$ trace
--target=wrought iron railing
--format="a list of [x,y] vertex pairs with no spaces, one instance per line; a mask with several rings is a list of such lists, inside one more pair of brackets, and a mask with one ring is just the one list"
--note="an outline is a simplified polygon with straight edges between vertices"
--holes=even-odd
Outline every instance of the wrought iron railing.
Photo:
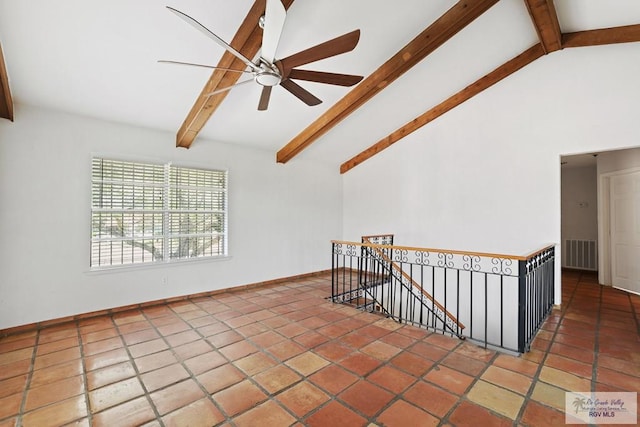
[[[521,353],[528,351],[532,339],[553,306],[554,284],[554,246],[549,246],[528,256],[519,256],[394,246],[392,235],[364,237],[362,243],[333,241],[332,272],[332,298],[334,302],[349,303],[363,310],[379,312],[398,321],[412,324],[453,336],[470,339],[492,347],[498,347]],[[380,241],[386,244],[375,244]]]

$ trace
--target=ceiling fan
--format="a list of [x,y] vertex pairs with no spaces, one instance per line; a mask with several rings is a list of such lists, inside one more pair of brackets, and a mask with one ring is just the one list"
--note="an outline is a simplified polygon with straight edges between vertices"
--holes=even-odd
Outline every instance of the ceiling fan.
[[359,41],[360,30],[355,30],[282,59],[276,60],[276,53],[286,16],[286,11],[280,0],[266,0],[266,7],[264,16],[260,18],[259,24],[263,30],[263,35],[261,51],[257,59],[253,61],[247,58],[203,25],[188,15],[174,8],[167,6],[169,10],[220,45],[229,52],[241,60],[248,67],[243,70],[224,69],[208,65],[174,61],[158,61],[165,63],[188,65],[252,74],[252,78],[234,85],[211,92],[209,96],[224,92],[243,84],[254,82],[263,87],[258,106],[258,110],[263,111],[268,108],[272,87],[280,85],[309,106],[321,104],[321,100],[292,80],[301,80],[343,86],[353,86],[362,80],[363,76],[306,70],[296,68],[316,61],[348,52],[354,49]]

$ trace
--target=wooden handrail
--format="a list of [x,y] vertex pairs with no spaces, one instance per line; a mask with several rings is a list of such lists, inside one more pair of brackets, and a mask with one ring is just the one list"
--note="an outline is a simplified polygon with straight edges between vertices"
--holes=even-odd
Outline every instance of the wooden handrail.
[[338,244],[359,246],[380,248],[384,249],[399,250],[418,251],[422,252],[441,253],[457,255],[464,255],[485,257],[505,259],[520,261],[524,261],[538,254],[555,246],[554,244],[550,244],[540,249],[534,251],[526,255],[514,255],[479,252],[454,250],[427,248],[391,245],[379,245],[370,243],[366,243],[337,240],[332,240],[331,244]]
[[[373,245],[376,247],[373,248],[376,252],[384,261],[388,263],[402,275],[406,279],[411,283],[413,287],[417,289],[439,309],[443,312],[445,316],[452,320],[460,329],[465,329],[465,326],[455,317],[448,311],[437,301],[417,283],[399,266],[394,262],[382,251],[380,249],[383,245]],[[447,322],[443,319],[445,326]]]

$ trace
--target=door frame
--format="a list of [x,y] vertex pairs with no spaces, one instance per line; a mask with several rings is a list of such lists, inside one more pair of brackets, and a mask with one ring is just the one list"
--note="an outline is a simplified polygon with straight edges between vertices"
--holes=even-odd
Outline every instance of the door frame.
[[611,245],[610,232],[611,228],[610,223],[611,215],[610,190],[611,178],[614,176],[623,175],[640,172],[640,167],[635,167],[607,173],[599,174],[598,179],[597,199],[598,209],[598,251],[599,255],[598,264],[598,280],[600,284],[612,286],[611,259]]

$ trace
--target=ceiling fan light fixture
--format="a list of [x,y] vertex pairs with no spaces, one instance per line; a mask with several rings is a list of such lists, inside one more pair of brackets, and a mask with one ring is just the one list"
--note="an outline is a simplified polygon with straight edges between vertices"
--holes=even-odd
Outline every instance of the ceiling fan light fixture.
[[279,74],[272,71],[265,70],[260,72],[255,75],[255,81],[259,84],[263,86],[269,86],[269,87],[278,85],[283,80]]

